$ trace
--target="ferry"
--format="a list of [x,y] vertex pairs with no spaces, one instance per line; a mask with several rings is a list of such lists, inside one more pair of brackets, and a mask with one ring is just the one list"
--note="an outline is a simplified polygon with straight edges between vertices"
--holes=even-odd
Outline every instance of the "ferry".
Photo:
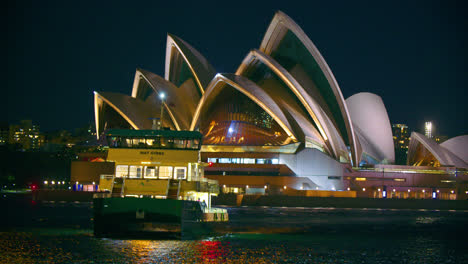
[[111,175],[101,175],[99,183],[100,193],[94,195],[93,201],[94,219],[94,236],[103,237],[117,235],[129,235],[145,233],[174,234],[181,237],[194,237],[214,232],[216,226],[229,221],[226,209],[216,208],[211,207],[211,198],[218,195],[219,189],[217,181],[204,178],[204,168],[205,164],[200,161],[200,151],[202,140],[202,134],[197,131],[145,130],[112,129],[106,132],[106,139],[109,146],[107,160],[115,162],[115,173]]

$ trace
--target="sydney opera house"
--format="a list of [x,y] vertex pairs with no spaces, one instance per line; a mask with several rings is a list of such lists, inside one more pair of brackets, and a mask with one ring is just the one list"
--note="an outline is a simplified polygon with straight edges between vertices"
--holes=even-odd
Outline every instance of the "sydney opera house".
[[[286,190],[353,190],[368,196],[381,196],[384,189],[402,188],[416,188],[404,174],[408,169],[393,165],[395,158],[392,130],[384,103],[378,95],[367,93],[359,93],[345,99],[334,75],[317,48],[300,27],[290,17],[278,11],[267,29],[259,48],[251,50],[241,62],[235,73],[218,73],[208,61],[192,46],[178,37],[167,34],[165,73],[164,77],[142,69],[136,70],[133,88],[130,95],[107,92],[94,92],[96,130],[99,137],[109,128],[151,129],[155,118],[162,116],[162,127],[173,130],[198,130],[204,135],[201,159],[211,165],[204,170],[207,177],[219,180],[225,192],[262,193],[270,191],[282,192]],[[414,134],[409,152],[409,162],[413,171],[410,176],[421,173],[420,168],[427,170],[443,165],[459,168],[467,168],[466,150],[460,149],[460,142],[466,145],[466,136],[440,146],[432,144],[418,134]],[[451,171],[443,170],[449,179],[455,177]],[[166,99],[162,101],[159,96],[163,93]],[[446,191],[450,192],[454,188],[449,185]],[[432,183],[427,188],[438,187]]]

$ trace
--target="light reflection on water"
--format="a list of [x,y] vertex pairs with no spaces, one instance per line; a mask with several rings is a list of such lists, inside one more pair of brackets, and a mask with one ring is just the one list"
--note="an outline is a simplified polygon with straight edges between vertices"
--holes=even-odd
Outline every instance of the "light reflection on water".
[[[468,263],[468,249],[466,244],[456,240],[467,236],[464,226],[468,219],[468,214],[464,212],[371,209],[373,210],[322,208],[283,208],[261,207],[228,208],[231,221],[226,227],[233,232],[213,237],[196,240],[144,239],[116,239],[94,238],[90,224],[91,212],[88,205],[82,206],[56,203],[28,211],[28,223],[23,218],[24,212],[6,224],[12,227],[0,232],[0,263],[224,263],[401,263]],[[54,208],[59,208],[60,214],[54,213]],[[10,210],[9,217],[15,217],[14,212]],[[71,212],[63,213],[68,207]]]

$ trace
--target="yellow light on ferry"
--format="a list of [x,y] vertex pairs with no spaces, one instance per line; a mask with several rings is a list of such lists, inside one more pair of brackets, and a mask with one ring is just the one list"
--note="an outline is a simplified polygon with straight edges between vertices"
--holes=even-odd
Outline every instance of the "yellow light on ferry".
[[359,177],[354,179],[357,181],[366,181],[366,178],[363,178]]

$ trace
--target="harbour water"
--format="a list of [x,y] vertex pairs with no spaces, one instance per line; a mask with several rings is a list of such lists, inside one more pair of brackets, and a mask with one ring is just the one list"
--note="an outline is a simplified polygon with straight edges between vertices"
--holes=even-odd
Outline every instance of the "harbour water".
[[178,240],[165,237],[126,238],[94,238],[92,231],[92,203],[35,202],[23,197],[3,197],[0,201],[0,205],[4,213],[1,220],[0,239],[0,263],[216,263],[468,263],[468,249],[466,224],[468,223],[468,211],[364,209],[255,207],[239,207],[227,208],[230,215],[230,223],[216,236],[193,240]]

